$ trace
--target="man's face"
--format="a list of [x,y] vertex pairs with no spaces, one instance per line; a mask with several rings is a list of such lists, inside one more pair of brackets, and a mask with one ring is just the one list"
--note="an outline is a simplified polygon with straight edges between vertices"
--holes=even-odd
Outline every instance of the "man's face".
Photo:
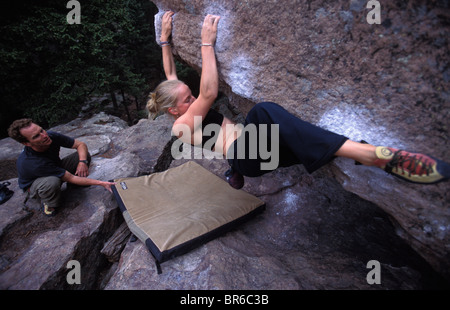
[[48,136],[47,132],[37,125],[31,122],[31,125],[27,127],[20,129],[20,133],[29,141],[22,144],[30,147],[36,151],[44,151],[49,147],[52,142],[51,138]]

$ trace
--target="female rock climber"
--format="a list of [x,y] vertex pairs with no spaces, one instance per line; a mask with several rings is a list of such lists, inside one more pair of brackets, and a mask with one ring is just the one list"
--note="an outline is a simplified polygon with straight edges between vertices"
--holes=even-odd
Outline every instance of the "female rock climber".
[[[170,42],[172,27],[172,17],[174,13],[169,11],[164,14],[162,20],[161,44],[163,57],[163,65],[167,81],[162,82],[150,96],[147,106],[150,114],[167,113],[174,118],[173,133],[184,142],[205,147],[206,141],[213,151],[221,153],[227,158],[231,168],[226,174],[230,185],[238,189],[244,185],[244,176],[254,177],[262,175],[270,171],[262,168],[269,159],[258,152],[255,157],[252,147],[258,149],[260,144],[266,144],[265,148],[277,147],[279,151],[279,166],[287,167],[296,164],[303,164],[310,174],[338,156],[349,158],[363,165],[378,167],[397,177],[416,183],[429,184],[439,182],[450,178],[450,164],[423,154],[409,152],[389,147],[371,145],[364,142],[359,143],[301,120],[273,102],[258,103],[251,109],[246,118],[244,128],[251,124],[255,125],[257,137],[250,137],[250,131],[236,130],[233,122],[211,108],[218,94],[218,72],[214,49],[220,16],[209,15],[205,17],[201,32],[201,43],[202,67],[199,96],[195,98],[187,85],[178,80]],[[214,136],[207,136],[203,130],[206,126],[213,124],[219,129]],[[277,140],[268,139],[272,134],[273,124],[279,124],[276,128]],[[262,133],[261,127],[268,131]]]

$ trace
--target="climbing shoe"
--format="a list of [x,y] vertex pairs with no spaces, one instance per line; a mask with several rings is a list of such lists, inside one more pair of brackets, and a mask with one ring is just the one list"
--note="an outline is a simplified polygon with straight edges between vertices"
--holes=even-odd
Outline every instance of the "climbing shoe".
[[375,161],[375,165],[383,169],[387,172],[395,176],[414,183],[427,184],[433,184],[448,179],[450,176],[450,165],[447,163],[427,155],[416,153],[411,153],[406,151],[385,147],[376,147],[376,155],[378,159]]
[[56,210],[49,210],[50,207],[45,203],[42,203],[41,205],[42,211],[45,216],[50,217],[54,216],[56,212]]
[[228,182],[230,186],[236,189],[241,189],[244,185],[244,177],[238,172],[233,170],[233,168],[231,168],[225,172],[225,175]]

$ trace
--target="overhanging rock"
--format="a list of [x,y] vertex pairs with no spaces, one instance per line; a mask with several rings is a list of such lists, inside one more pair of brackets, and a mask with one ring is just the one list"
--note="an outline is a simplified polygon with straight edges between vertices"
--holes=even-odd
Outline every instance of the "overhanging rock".
[[[206,14],[221,15],[216,48],[222,90],[231,98],[231,104],[245,112],[257,101],[275,101],[297,116],[355,140],[363,139],[373,144],[397,147],[431,154],[449,162],[449,125],[450,103],[448,99],[449,75],[447,63],[449,59],[448,25],[449,9],[435,4],[425,4],[419,1],[381,3],[381,24],[369,24],[366,19],[369,10],[364,0],[341,1],[265,1],[261,0],[243,1],[208,1],[154,0],[160,11],[156,18],[156,39],[160,34],[160,19],[165,10],[174,10],[173,37],[174,54],[195,68],[201,69],[200,40],[201,25]],[[339,160],[324,169],[331,169],[344,188],[376,204],[393,217],[398,224],[398,233],[440,272],[450,278],[450,232],[449,183],[427,186],[413,185],[396,179],[375,168],[356,167],[349,160]]]

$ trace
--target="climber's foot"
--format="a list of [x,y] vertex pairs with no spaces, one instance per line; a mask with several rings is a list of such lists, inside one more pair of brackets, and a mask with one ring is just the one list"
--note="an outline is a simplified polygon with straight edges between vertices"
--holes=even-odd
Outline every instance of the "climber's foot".
[[432,184],[449,179],[450,177],[450,164],[430,156],[418,153],[411,153],[406,151],[385,147],[376,147],[376,155],[378,159],[375,161],[375,165],[383,169],[387,172],[410,182],[424,184]]
[[230,186],[231,186],[236,189],[241,189],[244,185],[244,178],[239,172],[235,171],[231,168],[225,172],[225,175]]

